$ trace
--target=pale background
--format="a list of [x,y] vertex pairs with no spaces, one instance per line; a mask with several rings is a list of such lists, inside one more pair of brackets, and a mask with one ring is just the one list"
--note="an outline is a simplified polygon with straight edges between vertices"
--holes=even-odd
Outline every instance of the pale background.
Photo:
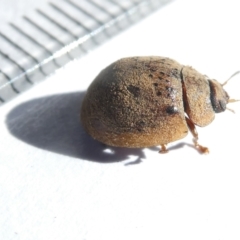
[[[83,130],[79,122],[79,113],[80,103],[85,91],[98,72],[113,61],[125,56],[157,55],[170,57],[184,64],[192,66],[201,72],[222,82],[240,68],[240,5],[238,0],[178,0],[164,7],[143,21],[116,37],[78,61],[74,61],[29,91],[1,107],[0,112],[0,239],[6,240],[15,239],[25,240],[66,239],[76,240],[159,239],[209,240],[240,239],[240,162],[239,141],[240,103],[228,105],[237,113],[226,112],[218,115],[212,124],[204,128],[198,128],[200,143],[210,148],[210,154],[205,156],[198,153],[192,146],[191,136],[169,145],[170,150],[168,154],[162,155],[158,154],[158,149],[127,149],[109,148],[91,139]],[[232,98],[240,98],[240,76],[236,76],[226,87]]]

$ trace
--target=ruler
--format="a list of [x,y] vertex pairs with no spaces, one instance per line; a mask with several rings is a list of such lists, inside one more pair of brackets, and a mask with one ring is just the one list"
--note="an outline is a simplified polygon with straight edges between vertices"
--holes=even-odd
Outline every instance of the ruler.
[[[148,15],[170,1],[171,0],[125,0],[121,1],[115,0],[52,0],[54,1],[41,3],[40,7],[31,5],[27,12],[12,14],[12,19],[4,23],[1,18],[0,39],[0,105],[1,105],[28,89],[65,64],[74,59],[79,58],[115,35]],[[13,11],[16,1],[12,1],[12,5]],[[26,1],[29,5],[32,1]],[[1,16],[5,16],[3,12]]]

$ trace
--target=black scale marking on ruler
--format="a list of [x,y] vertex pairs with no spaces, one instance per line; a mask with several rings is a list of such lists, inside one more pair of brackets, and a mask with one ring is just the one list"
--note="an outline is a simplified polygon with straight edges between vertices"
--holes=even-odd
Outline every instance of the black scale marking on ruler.
[[[6,23],[10,28],[10,31],[5,32],[0,29],[0,105],[11,99],[15,96],[24,91],[70,61],[81,56],[141,19],[165,4],[172,0],[126,0],[122,1],[112,0],[62,0],[57,2],[48,2],[46,10],[38,9],[33,10],[35,17],[26,15],[21,17],[21,21]],[[14,34],[14,37],[10,34],[11,30]],[[46,43],[41,39],[48,39]],[[28,28],[23,27],[27,24]],[[17,33],[17,40],[15,37]]]

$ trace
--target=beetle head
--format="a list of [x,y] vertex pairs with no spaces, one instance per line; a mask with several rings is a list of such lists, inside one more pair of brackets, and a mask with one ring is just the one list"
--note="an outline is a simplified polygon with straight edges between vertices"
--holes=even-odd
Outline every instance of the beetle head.
[[218,81],[214,80],[209,80],[210,92],[210,96],[211,102],[213,109],[216,113],[218,113],[222,112],[226,110],[226,106],[229,101],[229,96],[227,92],[223,89],[223,87]]
[[239,74],[240,74],[240,71],[237,71],[227,80],[222,84],[215,80],[209,80],[210,91],[210,95],[212,106],[215,112],[217,113],[225,111],[227,109],[233,112],[234,114],[234,111],[233,110],[226,107],[227,104],[235,102],[240,101],[240,100],[232,99],[230,99],[228,94],[223,88],[223,86],[227,84],[230,79]]

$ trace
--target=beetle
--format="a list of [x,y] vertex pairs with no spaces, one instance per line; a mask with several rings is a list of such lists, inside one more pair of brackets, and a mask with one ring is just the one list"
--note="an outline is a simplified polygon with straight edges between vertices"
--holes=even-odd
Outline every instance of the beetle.
[[154,56],[148,57],[130,57],[121,59],[113,63],[101,71],[91,84],[88,89],[82,103],[81,110],[81,121],[85,130],[95,139],[107,145],[120,147],[137,148],[156,146],[161,145],[160,153],[167,153],[166,145],[172,142],[184,138],[188,133],[188,129],[192,133],[194,145],[200,152],[205,153],[209,152],[208,148],[203,146],[198,143],[198,134],[195,126],[204,127],[212,122],[216,113],[225,112],[227,103],[238,101],[230,98],[228,94],[223,88],[226,83],[222,84],[200,73],[190,66],[185,66],[170,58]]

